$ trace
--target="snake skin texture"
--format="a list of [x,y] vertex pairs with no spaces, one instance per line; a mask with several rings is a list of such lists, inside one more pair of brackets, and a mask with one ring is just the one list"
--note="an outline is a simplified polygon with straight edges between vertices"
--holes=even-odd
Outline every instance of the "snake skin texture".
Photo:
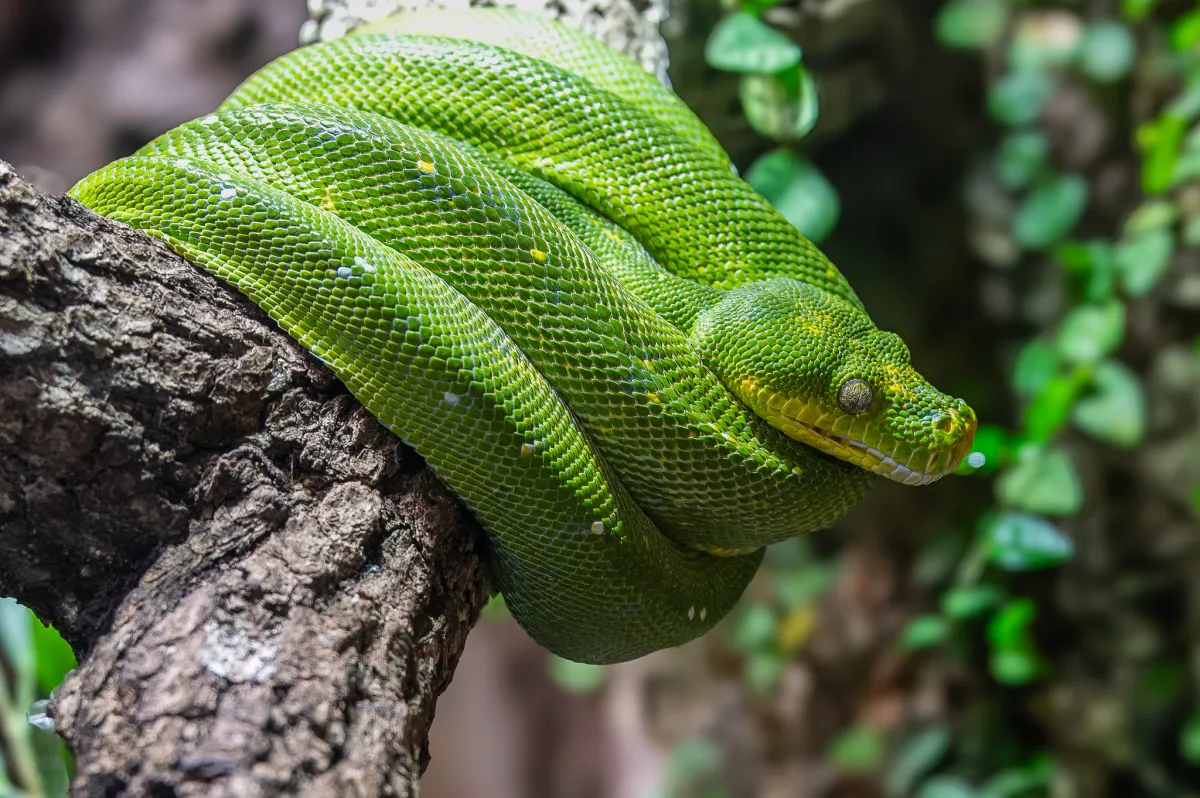
[[492,567],[512,613],[538,642],[567,659],[616,662],[691,640],[711,628],[737,601],[769,543],[830,525],[856,503],[879,475],[917,485],[951,472],[970,448],[976,417],[967,405],[934,389],[912,367],[901,339],[876,328],[840,271],[738,177],[711,135],[675,96],[614,51],[551,21],[512,12],[482,10],[409,14],[356,35],[292,52],[252,76],[215,112],[168,132],[133,155],[84,178],[71,193],[97,212],[146,231],[248,296],[335,373],[378,419],[419,452],[487,528]]

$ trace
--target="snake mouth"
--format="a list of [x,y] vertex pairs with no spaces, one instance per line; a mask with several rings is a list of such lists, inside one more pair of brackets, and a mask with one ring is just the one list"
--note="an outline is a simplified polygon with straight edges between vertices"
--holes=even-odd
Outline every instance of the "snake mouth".
[[976,425],[974,414],[968,407],[963,415],[954,410],[943,413],[931,420],[931,426],[945,430],[958,430],[959,434],[947,447],[931,448],[898,446],[890,453],[848,435],[837,434],[800,417],[812,412],[805,404],[794,399],[784,399],[768,389],[757,386],[759,390],[743,393],[754,412],[793,439],[829,455],[894,481],[913,486],[933,483],[954,470],[971,449]]
[[902,462],[872,446],[856,439],[831,433],[798,421],[792,420],[798,434],[793,434],[792,429],[783,429],[789,436],[826,453],[897,482],[907,485],[915,486],[933,483],[953,470],[970,449],[970,440],[966,442],[965,450],[960,444],[951,449],[923,451],[915,450]]

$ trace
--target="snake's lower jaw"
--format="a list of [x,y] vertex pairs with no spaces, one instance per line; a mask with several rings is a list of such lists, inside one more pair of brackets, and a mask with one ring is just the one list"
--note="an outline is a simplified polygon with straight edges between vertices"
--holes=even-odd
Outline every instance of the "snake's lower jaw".
[[872,472],[907,485],[923,485],[931,483],[954,471],[971,450],[976,429],[976,419],[972,410],[964,405],[965,410],[961,413],[955,412],[946,420],[957,433],[946,446],[934,449],[916,448],[910,449],[905,453],[901,449],[888,454],[863,442],[819,431],[821,435],[833,438],[840,447],[851,453],[846,459]]
[[945,446],[933,449],[895,447],[890,454],[865,442],[831,432],[767,408],[754,408],[757,412],[790,437],[824,453],[894,481],[907,485],[923,485],[932,483],[955,470],[971,449],[976,428],[976,419],[973,411],[964,405],[965,410],[961,413],[956,411],[947,417],[947,425],[954,431],[946,433],[945,437],[955,436]]
[[953,470],[961,459],[953,450],[915,451],[901,461],[864,442],[810,428],[810,434],[804,437],[796,435],[792,436],[812,447],[878,475],[906,485],[925,485],[936,481]]

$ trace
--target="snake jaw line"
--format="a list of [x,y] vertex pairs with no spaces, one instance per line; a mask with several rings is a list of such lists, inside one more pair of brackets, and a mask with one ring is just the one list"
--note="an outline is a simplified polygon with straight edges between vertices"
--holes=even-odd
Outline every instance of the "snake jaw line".
[[[745,378],[738,384],[739,392],[754,411],[790,437],[827,454],[894,481],[911,486],[929,485],[954,470],[970,450],[974,435],[975,419],[972,411],[961,421],[964,431],[951,446],[924,451],[914,447],[904,462],[874,446],[848,435],[835,433],[819,424],[827,416],[795,397],[786,397],[751,378]],[[949,415],[938,418],[949,417],[953,426],[954,416]]]

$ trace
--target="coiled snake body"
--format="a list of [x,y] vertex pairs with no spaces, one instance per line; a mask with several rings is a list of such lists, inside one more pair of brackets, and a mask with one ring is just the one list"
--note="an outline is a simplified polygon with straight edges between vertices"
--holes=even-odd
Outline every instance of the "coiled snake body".
[[579,32],[515,11],[477,10],[408,13],[367,32],[290,53],[247,80],[217,112],[184,125],[78,183],[73,196],[102,214],[145,230],[246,294],[337,374],[374,416],[418,450],[486,526],[495,577],[514,615],[537,640],[563,657],[592,662],[618,661],[690,640],[715,624],[740,596],[768,543],[829,525],[857,501],[877,474],[917,485],[951,471],[970,447],[976,419],[965,403],[938,392],[913,370],[902,341],[876,328],[840,271],[737,176],[716,141],[680,101],[631,62]]

